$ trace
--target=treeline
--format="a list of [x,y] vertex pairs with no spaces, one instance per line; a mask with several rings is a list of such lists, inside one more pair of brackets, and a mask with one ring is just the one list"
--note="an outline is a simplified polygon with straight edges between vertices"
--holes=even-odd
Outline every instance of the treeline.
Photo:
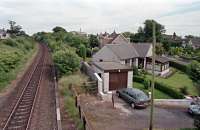
[[24,64],[28,57],[27,57],[32,51],[35,45],[34,44],[34,40],[33,42],[32,38],[23,36],[18,36],[16,37],[3,40],[0,40],[0,91],[13,79],[14,79],[18,70],[20,65]]
[[59,71],[59,75],[68,75],[78,70],[80,66],[81,57],[84,61],[86,58],[87,57],[91,57],[93,51],[95,46],[97,46],[98,41],[96,36],[92,35],[88,38],[84,36],[76,34],[70,33],[72,32],[67,32],[64,28],[60,27],[56,27],[52,29],[53,33],[49,32],[50,33],[44,32],[39,32],[33,35],[34,39],[42,43],[46,43],[50,48],[53,54],[53,59],[56,66]]

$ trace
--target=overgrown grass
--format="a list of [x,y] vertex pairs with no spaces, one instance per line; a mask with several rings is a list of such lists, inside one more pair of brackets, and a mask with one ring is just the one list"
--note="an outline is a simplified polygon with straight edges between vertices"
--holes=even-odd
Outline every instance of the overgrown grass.
[[[166,84],[172,87],[178,91],[180,92],[180,89],[186,87],[189,95],[198,95],[198,92],[195,86],[194,86],[193,82],[187,74],[183,72],[179,71],[177,71],[177,72],[173,74],[173,75],[168,78],[164,78],[158,77],[155,78],[157,82],[159,82],[165,84]],[[150,79],[151,79],[151,75],[147,75],[147,78]]]
[[[18,73],[24,70],[26,63],[30,62],[35,54],[36,54],[36,50],[37,50],[36,44],[33,44],[33,48],[28,51],[21,56],[20,57],[20,61],[15,65],[13,69],[9,69],[9,71],[5,73],[3,73],[3,75],[0,75],[1,76],[3,77],[1,77],[0,86],[0,92],[1,92],[10,84],[12,80],[16,79]],[[20,52],[23,51],[19,48],[16,48],[2,43],[2,41],[0,41],[0,51],[6,51],[10,53],[11,52]],[[3,64],[5,64],[4,61],[0,61]]]
[[76,127],[78,130],[82,130],[83,129],[83,125],[81,119],[79,118],[79,114],[78,110],[75,105],[75,100],[72,94],[71,90],[69,90],[69,85],[71,84],[79,90],[77,91],[83,91],[83,90],[80,86],[89,79],[88,78],[88,77],[83,74],[82,74],[79,72],[76,73],[68,76],[66,76],[62,77],[59,81],[59,90],[61,95],[64,96],[64,103],[65,109],[68,114],[69,117],[72,118],[75,123]]
[[[171,99],[173,98],[168,95],[156,89],[154,89],[154,95],[155,99]],[[136,88],[137,88],[143,91],[148,94],[148,92],[151,90],[145,89],[145,88],[143,84],[142,83],[134,82],[133,83],[133,87]]]

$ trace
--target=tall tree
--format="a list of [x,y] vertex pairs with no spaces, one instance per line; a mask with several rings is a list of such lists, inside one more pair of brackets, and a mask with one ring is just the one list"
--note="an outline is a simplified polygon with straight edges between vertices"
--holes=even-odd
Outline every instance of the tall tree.
[[97,37],[98,36],[94,35],[91,34],[89,38],[89,44],[91,48],[98,47],[99,46],[99,42]]
[[66,32],[66,30],[62,27],[57,26],[52,29],[54,33],[55,32]]
[[152,41],[152,35],[153,31],[152,33],[153,27],[153,21],[155,23],[156,29],[156,38],[158,39],[156,39],[159,43],[162,37],[162,34],[166,32],[164,31],[166,31],[164,26],[157,22],[153,20],[147,20],[144,22],[144,26],[145,25],[143,30],[144,32],[145,37],[147,41]]
[[12,35],[24,35],[25,33],[25,32],[20,30],[23,28],[19,25],[16,25],[16,22],[11,20],[9,22],[10,27],[11,28],[6,31]]
[[164,49],[161,43],[157,43],[159,44],[156,44],[155,48],[156,46],[156,49],[155,51],[157,55],[162,55],[164,53]]

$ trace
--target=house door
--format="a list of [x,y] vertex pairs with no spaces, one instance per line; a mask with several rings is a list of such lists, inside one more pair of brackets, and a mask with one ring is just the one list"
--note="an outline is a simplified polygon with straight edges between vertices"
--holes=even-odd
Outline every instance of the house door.
[[127,88],[127,83],[128,73],[126,72],[111,72],[113,73],[109,73],[109,91],[114,90],[125,88]]

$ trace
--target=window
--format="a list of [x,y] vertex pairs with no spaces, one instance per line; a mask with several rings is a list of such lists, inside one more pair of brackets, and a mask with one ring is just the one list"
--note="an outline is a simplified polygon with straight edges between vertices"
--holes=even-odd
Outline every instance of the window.
[[103,60],[101,59],[98,61],[103,62]]

